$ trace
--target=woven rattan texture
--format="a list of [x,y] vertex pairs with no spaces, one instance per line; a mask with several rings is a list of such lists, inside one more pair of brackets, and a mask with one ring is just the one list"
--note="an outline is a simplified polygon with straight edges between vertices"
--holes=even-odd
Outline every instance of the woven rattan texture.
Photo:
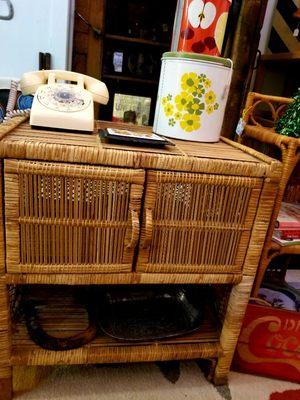
[[[281,171],[280,163],[252,149],[226,139],[214,144],[174,141],[174,145],[162,149],[122,146],[101,141],[96,130],[93,135],[58,133],[54,131],[34,130],[21,118],[17,118],[0,127],[0,157],[5,160],[1,163],[0,205],[2,217],[0,224],[0,386],[5,400],[11,400],[12,365],[40,365],[143,361],[195,358],[208,358],[212,360],[211,377],[218,384],[226,382],[231,362],[265,237]],[[11,325],[8,298],[14,291],[14,285],[40,284],[44,285],[133,284],[155,284],[214,284],[225,287],[224,297],[219,297],[219,323],[215,326],[205,322],[203,329],[180,339],[135,345],[113,342],[102,336],[80,349],[62,352],[45,351],[32,343],[25,330],[23,320],[18,320],[16,325]],[[81,324],[71,312],[70,323]],[[110,123],[98,122],[96,128],[113,125]],[[52,318],[48,318],[47,327],[53,332]],[[112,124],[122,129],[126,126]]]
[[[66,164],[11,160],[5,160],[5,190],[7,194],[5,204],[7,247],[7,272],[26,273],[56,273],[129,272],[133,269],[133,254],[139,238],[139,220],[145,175],[144,170],[118,169]],[[148,171],[144,205],[143,226],[137,264],[137,272],[158,272],[241,273],[262,186],[262,179],[227,176]],[[207,247],[214,250],[207,253]]]
[[[147,147],[139,147],[114,145],[100,141],[97,131],[90,135],[62,133],[58,135],[54,131],[36,130],[30,129],[29,125],[25,123],[6,133],[1,142],[0,151],[0,158],[15,158],[35,160],[60,161],[74,163],[84,163],[131,168],[140,168],[208,173],[252,177],[273,176],[278,177],[280,173],[280,167],[270,158],[264,156],[257,152],[225,139],[217,143],[210,144],[204,143],[194,143],[174,140],[176,147],[168,146],[164,149],[155,149]],[[96,127],[115,126],[123,128],[128,125],[117,125],[106,122],[99,122]],[[130,129],[141,129],[138,127],[130,126]],[[149,132],[149,127],[144,129]]]
[[120,169],[60,164],[7,160],[5,164],[6,215],[7,255],[7,272],[70,272],[126,272],[131,271],[134,249],[138,239],[139,227],[139,215],[145,174],[143,170]]
[[142,238],[137,265],[137,271],[152,272],[220,272],[241,272],[262,185],[262,180],[253,178],[235,177],[150,171],[147,175],[147,185],[145,199]]
[[278,190],[270,221],[270,222],[253,290],[253,295],[256,296],[264,276],[266,270],[272,258],[282,254],[300,254],[300,246],[281,247],[272,241],[272,237],[279,211],[283,200],[291,202],[300,202],[300,139],[297,139],[277,134],[274,129],[274,124],[287,107],[293,100],[289,98],[265,95],[257,93],[249,93],[245,109],[247,110],[246,118],[247,122],[241,141],[246,144],[270,156],[275,157],[281,161],[283,165],[282,175],[279,183]]

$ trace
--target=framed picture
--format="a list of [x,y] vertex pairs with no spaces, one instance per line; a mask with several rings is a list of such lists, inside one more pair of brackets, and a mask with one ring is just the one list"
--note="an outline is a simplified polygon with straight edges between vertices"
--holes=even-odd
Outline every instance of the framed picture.
[[112,120],[116,122],[125,122],[140,125],[149,125],[149,119],[151,103],[151,98],[147,97],[129,95],[116,93],[114,96],[113,115]]

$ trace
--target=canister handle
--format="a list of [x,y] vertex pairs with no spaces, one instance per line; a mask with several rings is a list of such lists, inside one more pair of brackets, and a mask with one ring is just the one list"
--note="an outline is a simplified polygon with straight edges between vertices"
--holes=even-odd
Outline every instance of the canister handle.
[[228,74],[228,78],[226,84],[225,84],[223,92],[221,98],[224,99],[227,97],[229,90],[231,82],[232,75],[233,71],[233,61],[230,59],[228,58],[225,60],[229,61],[230,65],[229,73]]

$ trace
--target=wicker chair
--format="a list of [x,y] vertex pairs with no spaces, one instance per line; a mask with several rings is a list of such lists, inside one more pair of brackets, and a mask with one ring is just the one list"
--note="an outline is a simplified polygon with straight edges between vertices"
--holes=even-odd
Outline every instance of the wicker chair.
[[244,132],[240,140],[244,144],[254,148],[272,157],[279,159],[283,164],[283,170],[271,219],[260,261],[253,290],[253,296],[256,296],[261,284],[270,261],[277,256],[285,254],[300,254],[300,245],[296,245],[284,247],[272,241],[272,237],[278,215],[282,201],[295,202],[300,200],[300,170],[299,166],[300,154],[300,139],[280,135],[275,132],[274,128],[274,124],[282,114],[286,108],[293,100],[289,98],[265,95],[251,92],[248,96],[245,108],[246,116],[246,124]]

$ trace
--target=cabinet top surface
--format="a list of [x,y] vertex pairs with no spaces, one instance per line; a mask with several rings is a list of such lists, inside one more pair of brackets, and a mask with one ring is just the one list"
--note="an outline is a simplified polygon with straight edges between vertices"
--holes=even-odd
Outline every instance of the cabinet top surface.
[[[174,140],[175,146],[168,146],[161,148],[129,146],[110,143],[103,141],[99,136],[96,129],[93,134],[67,133],[56,131],[32,129],[28,123],[22,123],[4,135],[2,134],[0,149],[0,158],[11,158],[98,164],[131,168],[145,168],[182,171],[225,174],[245,176],[280,176],[280,163],[257,152],[224,138],[219,143],[205,143]],[[114,123],[105,121],[96,121],[96,128],[115,127],[146,132],[152,131],[150,127],[144,127]]]

